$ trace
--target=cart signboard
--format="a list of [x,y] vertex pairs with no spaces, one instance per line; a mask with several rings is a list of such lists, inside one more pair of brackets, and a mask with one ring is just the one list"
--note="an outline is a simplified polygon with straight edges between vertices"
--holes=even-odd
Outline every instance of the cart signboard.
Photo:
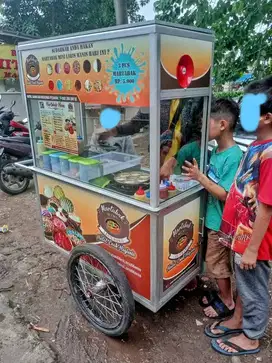
[[131,286],[132,290],[150,300],[150,219],[149,215],[134,208],[126,204],[116,203],[74,187],[68,184],[43,176],[38,176],[38,187],[40,196],[41,210],[45,238],[49,242],[65,251],[71,251],[72,248],[79,245],[93,243],[100,245],[110,253],[124,270]]
[[130,39],[110,40],[67,45],[55,47],[47,47],[30,51],[22,51],[22,61],[26,93],[31,94],[47,94],[70,95],[78,96],[81,103],[104,104],[113,105],[138,106],[145,107],[149,105],[149,44],[147,35]]
[[164,231],[163,264],[163,289],[166,290],[196,264],[196,257],[199,251],[199,227],[200,199],[199,197],[184,206],[165,216],[164,219]]
[[77,135],[76,125],[75,104],[72,102],[66,102],[54,100],[42,100],[38,101],[40,117],[42,129],[43,140],[44,146],[52,149],[56,149],[62,151],[68,152],[72,154],[78,154],[78,150]]

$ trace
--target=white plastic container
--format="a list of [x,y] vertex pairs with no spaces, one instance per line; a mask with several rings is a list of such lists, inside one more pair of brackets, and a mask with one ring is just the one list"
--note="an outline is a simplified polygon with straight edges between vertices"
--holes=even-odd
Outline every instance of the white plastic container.
[[170,180],[176,188],[178,191],[183,192],[194,187],[199,184],[198,182],[193,180],[189,180],[188,177],[179,175],[172,175],[170,178]]
[[79,161],[79,170],[80,180],[84,182],[89,182],[90,180],[98,178],[102,176],[102,167],[101,163],[97,160],[96,160],[89,158],[81,158]]
[[110,153],[105,153],[91,158],[97,160],[102,163],[102,175],[106,175],[114,173],[137,166],[140,166],[142,157],[137,155],[131,155],[123,153],[115,152],[108,152]]

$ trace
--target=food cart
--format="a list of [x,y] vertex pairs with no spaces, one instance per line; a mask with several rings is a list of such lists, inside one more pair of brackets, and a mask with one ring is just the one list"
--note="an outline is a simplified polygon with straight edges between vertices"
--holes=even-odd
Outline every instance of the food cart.
[[[173,183],[160,183],[160,120],[161,102],[176,100],[184,101],[198,97],[203,100],[200,148],[200,169],[205,170],[207,154],[207,122],[209,115],[214,37],[211,31],[154,21],[22,43],[18,47],[20,72],[31,128],[33,159],[33,166],[25,166],[33,171],[39,202],[45,241],[67,254],[69,259],[67,273],[72,295],[83,314],[94,327],[111,336],[121,335],[129,328],[134,316],[134,299],[155,313],[199,273],[201,266],[201,244],[203,235],[205,194],[201,186],[180,176],[172,178]],[[149,113],[149,119],[145,131],[135,136],[118,137],[119,149],[115,138],[111,138],[104,146],[98,141],[101,125],[109,129],[132,118],[139,109]],[[42,126],[42,140],[36,140],[34,134],[35,123],[39,120]],[[129,142],[134,151],[127,152]]]

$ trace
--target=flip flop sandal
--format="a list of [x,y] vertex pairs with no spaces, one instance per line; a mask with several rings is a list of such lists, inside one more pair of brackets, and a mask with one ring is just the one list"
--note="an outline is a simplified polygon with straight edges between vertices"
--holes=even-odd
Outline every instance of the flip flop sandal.
[[[207,337],[216,339],[221,338],[230,334],[239,334],[243,332],[243,330],[241,329],[232,329],[225,327],[221,325],[220,324],[226,320],[223,319],[219,321],[218,321],[215,326],[212,327],[213,324],[211,324],[205,327],[204,332]],[[212,333],[212,331],[210,331],[214,329],[217,329],[222,331],[222,333],[216,334]]]
[[221,341],[223,343],[229,347],[234,349],[237,351],[235,352],[228,352],[221,348],[215,339],[211,341],[211,345],[214,350],[219,353],[226,356],[239,356],[252,354],[256,354],[260,352],[260,348],[255,349],[251,350],[246,350],[233,343],[226,339]]
[[[215,299],[217,295],[217,291],[215,290],[208,290],[202,289],[202,293],[200,298],[199,299],[199,305],[204,308],[211,306],[211,304]],[[203,302],[203,298],[205,297],[206,298],[208,302],[206,303]]]
[[[218,315],[215,317],[211,317],[211,319],[218,319],[225,318],[229,317],[233,315],[235,309],[231,309],[231,310],[227,307],[218,295],[216,291],[210,291],[203,295],[199,302],[201,306],[205,308],[210,306],[215,310]],[[203,303],[202,299],[206,296],[208,303]]]

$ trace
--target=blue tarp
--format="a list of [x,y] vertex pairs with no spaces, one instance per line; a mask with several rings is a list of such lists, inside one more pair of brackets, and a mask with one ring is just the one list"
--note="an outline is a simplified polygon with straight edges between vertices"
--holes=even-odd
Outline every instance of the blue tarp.
[[253,78],[253,74],[249,73],[247,74],[242,75],[239,79],[234,82],[236,83],[242,83],[248,81]]

